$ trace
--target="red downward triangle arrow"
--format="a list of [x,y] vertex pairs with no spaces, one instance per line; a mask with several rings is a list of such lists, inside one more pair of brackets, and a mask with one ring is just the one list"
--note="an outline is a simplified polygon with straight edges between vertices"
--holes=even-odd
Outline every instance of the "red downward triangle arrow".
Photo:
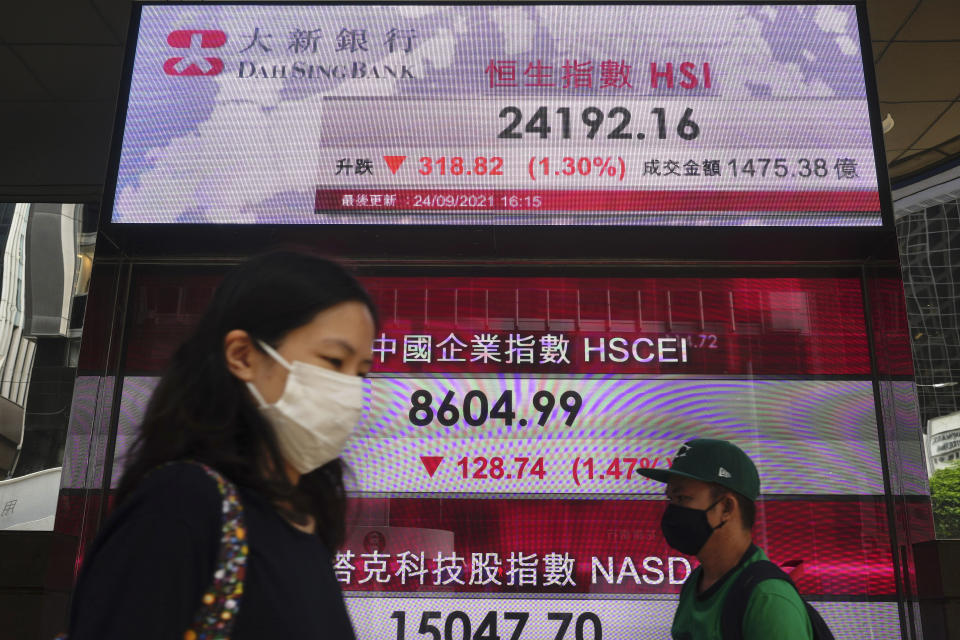
[[387,164],[394,176],[402,164],[405,160],[407,156],[383,156],[383,158]]
[[445,458],[441,456],[420,456],[421,461],[431,478],[433,477],[439,465],[443,462]]

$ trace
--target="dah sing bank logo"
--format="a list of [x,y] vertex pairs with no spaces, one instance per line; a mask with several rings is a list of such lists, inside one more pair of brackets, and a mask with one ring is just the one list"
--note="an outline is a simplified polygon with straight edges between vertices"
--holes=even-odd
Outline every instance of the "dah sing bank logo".
[[204,49],[216,49],[221,47],[226,43],[227,37],[225,32],[217,30],[177,30],[168,34],[167,43],[173,48],[190,50],[181,56],[168,58],[163,65],[164,72],[168,75],[175,76],[213,76],[222,72],[224,68],[223,60],[216,57],[208,57],[204,55]]

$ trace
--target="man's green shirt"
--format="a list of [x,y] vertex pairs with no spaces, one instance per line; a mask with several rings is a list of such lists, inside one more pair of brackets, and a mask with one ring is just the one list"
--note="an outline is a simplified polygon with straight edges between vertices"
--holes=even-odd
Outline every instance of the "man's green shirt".
[[[805,606],[793,586],[784,580],[770,579],[758,583],[751,593],[743,620],[743,640],[813,640],[813,631]],[[723,640],[721,633],[721,618],[725,597],[736,578],[745,567],[755,562],[768,559],[763,550],[752,545],[739,564],[705,592],[696,594],[702,571],[700,567],[694,570],[683,586],[672,627],[672,637],[676,640]]]

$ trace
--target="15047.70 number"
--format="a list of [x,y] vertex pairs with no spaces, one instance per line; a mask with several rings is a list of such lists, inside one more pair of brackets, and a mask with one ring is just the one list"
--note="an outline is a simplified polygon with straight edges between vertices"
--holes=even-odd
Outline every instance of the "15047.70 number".
[[[439,611],[424,611],[421,616],[417,635],[434,640],[522,640],[524,631],[530,618],[530,614],[526,612],[503,612],[489,611],[475,629],[468,614],[462,611],[453,611],[446,615]],[[552,640],[602,640],[602,626],[599,617],[591,612],[584,612],[575,617],[574,613],[564,612],[551,612],[546,614],[547,621],[556,623],[556,633]],[[396,640],[408,640],[406,611],[394,611],[390,618],[396,621]],[[510,623],[511,627],[500,632],[502,614],[502,622]],[[540,635],[536,640],[549,640],[550,636]]]

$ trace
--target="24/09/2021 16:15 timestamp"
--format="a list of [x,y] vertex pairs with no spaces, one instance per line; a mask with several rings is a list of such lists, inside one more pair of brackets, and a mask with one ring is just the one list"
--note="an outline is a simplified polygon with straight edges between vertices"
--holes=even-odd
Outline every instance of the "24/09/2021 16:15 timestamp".
[[416,193],[406,194],[398,200],[397,207],[417,209],[421,208],[432,209],[487,209],[491,210],[504,209],[538,209],[543,207],[544,199],[542,195],[525,193],[517,194],[495,192],[493,193]]

